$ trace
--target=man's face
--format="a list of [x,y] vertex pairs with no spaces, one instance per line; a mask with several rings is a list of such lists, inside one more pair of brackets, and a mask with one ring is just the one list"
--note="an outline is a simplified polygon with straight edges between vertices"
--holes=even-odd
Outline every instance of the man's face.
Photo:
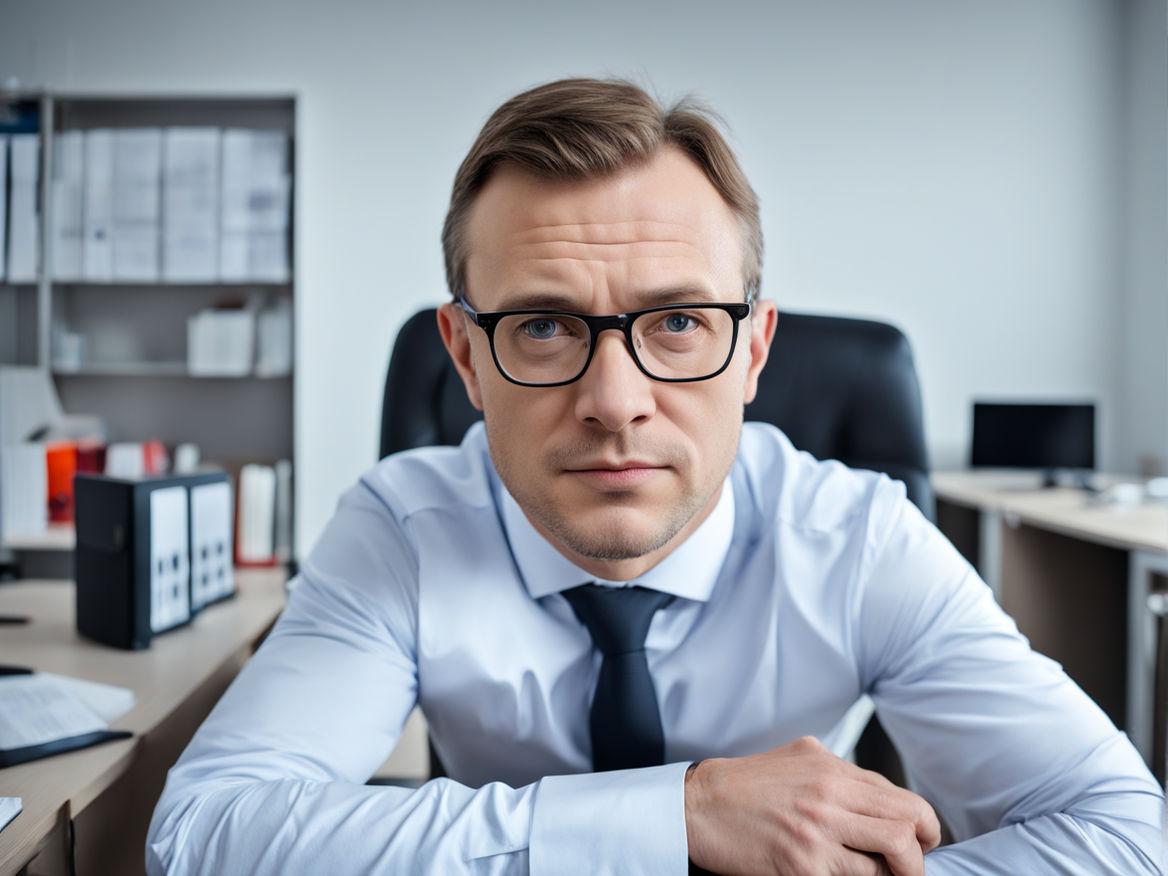
[[[456,304],[447,303],[439,311],[439,327],[473,404],[483,411],[491,455],[500,477],[535,528],[569,559],[599,577],[624,581],[644,573],[678,545],[712,512],[736,452],[745,404],[753,398],[775,325],[774,304],[763,301],[741,326],[732,362],[723,373],[706,381],[672,384],[653,380],[637,369],[621,331],[602,332],[587,372],[576,382],[559,387],[524,387],[508,382],[494,366],[487,337]],[[698,167],[679,150],[666,149],[647,163],[603,179],[574,183],[547,182],[508,165],[497,169],[473,205],[468,221],[467,300],[477,311],[540,308],[595,314],[623,313],[666,303],[742,302],[742,232],[732,213]]]

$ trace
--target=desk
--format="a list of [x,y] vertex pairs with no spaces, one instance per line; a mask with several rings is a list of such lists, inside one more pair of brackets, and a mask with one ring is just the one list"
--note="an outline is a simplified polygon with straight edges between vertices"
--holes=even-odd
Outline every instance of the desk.
[[1156,667],[1156,617],[1148,605],[1158,576],[1168,576],[1168,505],[1158,501],[1129,506],[1091,504],[1085,491],[1068,488],[1038,489],[1033,475],[1023,476],[989,472],[936,472],[931,479],[938,503],[938,525],[976,567],[1035,648],[1058,660],[1125,730],[1147,762],[1153,763],[1153,710]]
[[0,833],[0,876],[17,873],[34,861],[29,873],[67,872],[69,827],[72,820],[79,874],[143,872],[145,830],[168,770],[190,737],[270,627],[284,605],[283,569],[237,570],[238,597],[206,609],[189,625],[156,638],[148,651],[120,651],[84,639],[75,632],[73,584],[67,581],[24,581],[0,585],[0,613],[30,614],[34,621],[26,626],[0,627],[0,651],[6,661],[67,675],[133,688],[137,696],[136,706],[112,726],[134,732],[135,737],[0,770],[0,796],[23,797],[23,812]]

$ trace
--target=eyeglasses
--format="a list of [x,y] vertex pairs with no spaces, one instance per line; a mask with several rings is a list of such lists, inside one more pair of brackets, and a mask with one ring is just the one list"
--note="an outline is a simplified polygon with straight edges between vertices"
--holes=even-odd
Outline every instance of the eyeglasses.
[[630,355],[641,371],[650,378],[666,382],[693,382],[715,377],[727,368],[735,349],[739,322],[751,314],[751,303],[705,303],[666,305],[623,314],[595,315],[555,311],[528,310],[477,312],[461,296],[458,303],[487,335],[496,367],[507,380],[523,386],[559,386],[577,381],[589,367],[600,331],[617,330],[623,332]]

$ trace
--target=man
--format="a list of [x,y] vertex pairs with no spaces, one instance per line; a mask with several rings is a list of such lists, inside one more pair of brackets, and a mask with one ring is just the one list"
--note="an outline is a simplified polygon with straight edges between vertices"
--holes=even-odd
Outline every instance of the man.
[[[628,83],[570,79],[520,94],[491,116],[458,173],[443,239],[453,300],[439,310],[439,329],[472,402],[485,416],[458,448],[430,448],[384,459],[349,492],[303,568],[282,619],[174,766],[151,827],[146,857],[151,873],[685,873],[688,861],[714,872],[804,874],[1160,873],[1162,794],[1129,743],[1054,663],[1032,653],[972,570],[907,501],[899,483],[799,454],[775,428],[741,424],[776,328],[775,304],[757,299],[761,250],[757,203],[732,154],[705,114],[685,106],[666,112]],[[832,755],[841,719],[863,692],[871,695],[922,797]],[[413,705],[420,702],[449,775],[413,791],[362,784],[387,755]],[[959,842],[938,850],[939,822],[926,798],[939,808]]]

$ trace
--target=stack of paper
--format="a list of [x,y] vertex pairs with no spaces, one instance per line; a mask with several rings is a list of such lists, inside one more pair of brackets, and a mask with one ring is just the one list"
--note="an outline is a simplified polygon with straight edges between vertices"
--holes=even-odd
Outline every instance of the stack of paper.
[[221,229],[219,276],[224,281],[261,281],[283,283],[289,279],[288,238],[291,185],[288,157],[288,138],[285,132],[244,129],[226,129],[222,136],[221,189],[220,202]]
[[15,134],[10,139],[11,186],[9,195],[8,280],[13,283],[31,283],[37,281],[40,238],[40,226],[37,191],[39,178],[39,134]]
[[163,190],[163,271],[164,279],[171,282],[213,282],[218,276],[218,211],[220,143],[219,129],[204,127],[173,127],[165,131]]
[[80,131],[68,131],[58,134],[53,144],[53,162],[51,192],[52,203],[51,222],[51,277],[59,281],[75,281],[83,278],[82,262],[84,221],[83,210],[84,180],[84,134]]

